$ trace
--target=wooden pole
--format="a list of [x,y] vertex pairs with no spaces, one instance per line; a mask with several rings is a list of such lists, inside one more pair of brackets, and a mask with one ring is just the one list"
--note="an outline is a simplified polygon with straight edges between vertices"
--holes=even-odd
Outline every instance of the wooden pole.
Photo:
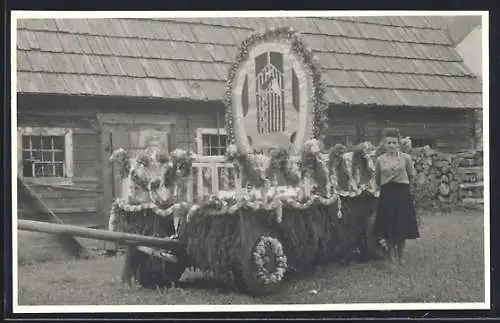
[[61,235],[69,235],[92,239],[116,242],[127,244],[133,244],[154,247],[160,247],[174,251],[182,250],[181,244],[176,240],[168,238],[162,238],[119,232],[114,232],[103,230],[91,229],[78,226],[49,223],[27,220],[18,220],[18,229],[27,231],[38,232]]
[[153,256],[167,261],[171,263],[176,263],[178,262],[178,258],[174,255],[172,255],[168,253],[153,249],[154,248],[144,246],[140,246],[136,249],[151,256]]

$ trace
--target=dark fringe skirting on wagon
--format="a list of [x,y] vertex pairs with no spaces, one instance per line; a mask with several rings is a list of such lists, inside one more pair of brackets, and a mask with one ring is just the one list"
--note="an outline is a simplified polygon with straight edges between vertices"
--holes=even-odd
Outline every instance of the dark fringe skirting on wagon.
[[390,182],[382,186],[378,200],[377,211],[374,229],[377,236],[384,239],[390,243],[396,243],[401,242],[407,239],[415,239],[419,238],[419,233],[415,210],[409,184]]

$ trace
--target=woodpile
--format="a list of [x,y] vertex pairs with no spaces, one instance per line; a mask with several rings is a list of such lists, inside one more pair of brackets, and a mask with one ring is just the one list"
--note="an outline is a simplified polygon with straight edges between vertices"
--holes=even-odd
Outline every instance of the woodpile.
[[478,205],[483,203],[483,168],[482,151],[473,151],[457,154],[447,154],[439,152],[428,147],[412,149],[411,153],[413,158],[416,172],[416,176],[413,189],[418,210],[419,209],[426,209],[446,211],[450,209],[452,205],[458,204],[467,205]]
[[482,151],[474,151],[458,155],[458,166],[456,170],[456,176],[459,180],[458,193],[458,197],[459,201],[466,205],[472,205],[483,204],[484,194],[483,156]]

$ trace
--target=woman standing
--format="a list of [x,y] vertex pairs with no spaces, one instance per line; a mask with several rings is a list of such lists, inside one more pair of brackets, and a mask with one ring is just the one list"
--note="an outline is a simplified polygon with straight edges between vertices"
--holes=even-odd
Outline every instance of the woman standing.
[[377,185],[380,189],[380,193],[378,201],[377,211],[374,229],[377,236],[386,240],[390,257],[393,261],[398,260],[401,264],[403,260],[403,254],[406,240],[419,238],[417,219],[410,188],[415,173],[412,160],[410,155],[400,151],[400,145],[401,137],[398,129],[392,128],[383,130],[383,137],[384,153],[377,158],[375,169],[375,173]]

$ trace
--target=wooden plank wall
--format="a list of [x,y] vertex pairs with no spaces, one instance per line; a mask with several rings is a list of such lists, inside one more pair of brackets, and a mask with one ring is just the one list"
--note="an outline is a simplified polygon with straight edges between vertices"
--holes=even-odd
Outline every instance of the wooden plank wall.
[[18,127],[57,127],[73,129],[73,185],[66,187],[54,185],[34,184],[25,179],[27,183],[49,208],[66,222],[71,223],[80,223],[92,225],[99,221],[98,209],[102,191],[100,177],[100,135],[95,117],[90,113],[80,109],[72,104],[67,104],[61,112],[57,98],[50,100],[28,100],[18,97]]
[[[214,111],[214,107],[207,104],[205,107],[197,108],[191,108],[182,112],[182,109],[176,110],[177,114],[176,121],[174,128],[174,134],[172,138],[173,146],[179,148],[193,151],[193,152],[197,153],[197,128],[224,128],[224,114],[222,109],[219,109],[218,116]],[[189,114],[185,112],[189,110]]]
[[403,136],[409,136],[415,138],[436,140],[436,149],[445,152],[449,152],[465,150],[473,148],[474,142],[474,135],[472,115],[470,111],[455,109],[423,109],[397,109],[396,113],[387,109],[378,113],[371,113],[372,118],[368,119],[366,133],[369,138],[379,138],[380,129],[386,126],[393,126],[399,128]]
[[81,217],[87,217],[90,225],[99,217],[96,214],[102,191],[100,183],[100,138],[98,130],[94,129],[86,120],[79,118],[72,118],[67,116],[64,118],[59,118],[52,115],[46,115],[42,112],[34,114],[24,114],[18,116],[18,126],[37,127],[60,127],[73,129],[73,185],[69,187],[58,186],[54,185],[34,184],[27,179],[26,182],[52,211],[73,224],[72,214]]
[[339,143],[335,138],[340,137],[346,136],[347,146],[353,145],[358,143],[359,137],[358,133],[359,123],[363,121],[356,112],[344,106],[345,107],[341,107],[333,108],[328,111],[329,125],[325,135],[326,135],[325,141],[332,145]]

